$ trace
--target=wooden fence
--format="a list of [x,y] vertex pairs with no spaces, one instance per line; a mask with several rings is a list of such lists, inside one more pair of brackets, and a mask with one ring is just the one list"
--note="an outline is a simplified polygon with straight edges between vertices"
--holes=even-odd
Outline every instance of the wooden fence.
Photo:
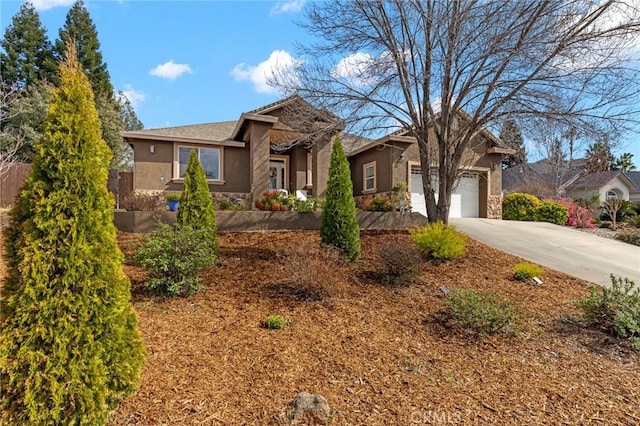
[[[21,163],[15,163],[0,178],[0,207],[7,207],[11,206],[22,187],[31,168],[31,164]],[[110,170],[108,184],[109,191],[114,194],[116,202],[115,208],[119,208],[123,201],[133,190],[133,172],[119,172],[116,170]]]

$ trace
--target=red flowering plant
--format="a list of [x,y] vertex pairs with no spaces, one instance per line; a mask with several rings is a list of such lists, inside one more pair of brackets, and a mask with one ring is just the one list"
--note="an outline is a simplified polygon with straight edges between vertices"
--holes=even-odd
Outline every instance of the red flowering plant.
[[255,207],[260,210],[269,211],[287,211],[291,210],[293,206],[292,202],[288,196],[282,191],[273,190],[271,191],[265,191],[262,195],[262,199],[255,201]]
[[570,199],[560,198],[556,200],[556,202],[567,207],[569,216],[565,225],[578,228],[587,228],[592,229],[596,227],[594,217],[594,210],[578,204]]

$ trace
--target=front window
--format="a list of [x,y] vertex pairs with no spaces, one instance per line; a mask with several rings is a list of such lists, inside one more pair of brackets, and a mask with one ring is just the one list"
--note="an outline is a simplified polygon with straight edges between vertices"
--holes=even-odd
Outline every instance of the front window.
[[205,172],[206,178],[209,180],[221,180],[221,148],[206,148],[184,147],[179,147],[179,178],[184,178],[191,151],[196,151],[200,163]]
[[606,194],[606,197],[607,201],[612,200],[618,200],[618,196],[616,192],[612,191],[608,191]]
[[374,162],[364,164],[363,169],[363,191],[376,191],[376,163]]

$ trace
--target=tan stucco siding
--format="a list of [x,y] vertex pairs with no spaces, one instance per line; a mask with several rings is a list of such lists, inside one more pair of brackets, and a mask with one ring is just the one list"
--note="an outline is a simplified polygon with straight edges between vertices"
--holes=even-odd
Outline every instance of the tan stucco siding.
[[210,185],[211,192],[232,192],[245,193],[250,192],[251,185],[250,182],[250,153],[249,147],[242,148],[230,147],[224,147],[224,185]]
[[270,142],[268,132],[271,125],[259,122],[253,121],[249,125],[250,139],[250,166],[251,174],[250,179],[251,191],[253,196],[252,203],[261,198],[263,193],[268,189],[269,174]]
[[[138,140],[130,142],[134,145],[134,190],[144,192],[181,191],[183,187],[183,181],[174,179],[175,167],[176,144],[168,141],[149,141]],[[223,147],[222,181],[209,185],[210,192],[222,192],[245,193],[250,191],[249,148],[227,147]],[[187,144],[190,146],[198,146],[197,144]],[[152,145],[154,153],[150,151]]]
[[[384,147],[384,149],[378,150],[374,148],[366,151],[355,156],[350,159],[351,175],[353,186],[354,195],[357,196],[367,194],[386,192],[391,191],[392,187],[391,181],[392,179],[392,167],[391,154],[392,148]],[[376,168],[375,181],[376,179],[375,191],[364,191],[364,165],[374,163]]]
[[[134,160],[135,164],[133,178],[134,191],[164,191],[171,180],[172,176],[173,146],[172,142],[136,140],[132,142],[134,153]],[[153,145],[153,153],[151,151]]]
[[296,190],[304,189],[307,185],[307,156],[308,152],[306,149],[299,147],[294,147],[290,153],[290,188],[293,193]]
[[312,195],[318,197],[322,197],[325,195],[327,187],[329,167],[334,139],[335,138],[327,136],[316,142],[312,151],[312,167],[313,171],[312,176]]

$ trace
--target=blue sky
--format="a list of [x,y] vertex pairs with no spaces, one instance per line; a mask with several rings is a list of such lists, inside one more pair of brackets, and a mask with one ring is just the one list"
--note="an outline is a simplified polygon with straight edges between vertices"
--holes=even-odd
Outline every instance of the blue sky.
[[[301,16],[302,0],[281,2],[261,1],[104,1],[86,0],[85,4],[97,28],[102,53],[116,91],[124,91],[134,105],[138,116],[147,128],[171,126],[238,119],[241,113],[275,101],[281,97],[265,84],[264,70],[276,63],[281,64],[291,60],[294,42],[302,40],[305,34],[293,21]],[[52,42],[57,38],[73,0],[35,0],[34,4]],[[0,5],[0,30],[2,35],[23,1],[3,1]]]
[[[197,1],[159,0],[153,1],[131,0],[84,0],[97,29],[102,53],[116,90],[125,92],[134,105],[138,116],[147,128],[163,127],[238,119],[241,113],[275,101],[280,97],[265,81],[271,67],[286,65],[293,61],[294,43],[309,41],[308,35],[294,23],[301,18],[305,0],[265,1],[225,1],[203,0]],[[52,42],[57,38],[59,29],[64,25],[65,17],[74,0],[32,0]],[[23,0],[3,0],[0,4],[0,31],[3,35]],[[621,150],[633,152],[636,165],[640,168],[640,134],[630,134]]]

